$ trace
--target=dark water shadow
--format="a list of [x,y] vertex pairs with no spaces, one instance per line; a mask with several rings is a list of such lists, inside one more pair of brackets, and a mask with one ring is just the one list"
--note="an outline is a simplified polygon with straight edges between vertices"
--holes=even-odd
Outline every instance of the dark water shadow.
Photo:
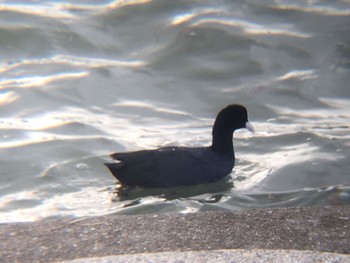
[[167,200],[172,200],[177,199],[188,198],[205,194],[209,194],[226,192],[231,190],[234,186],[231,177],[226,177],[221,180],[217,182],[188,186],[184,186],[164,188],[152,188],[132,187],[117,185],[117,186],[114,192],[115,197],[114,201],[122,201],[133,200],[149,196],[153,196]]

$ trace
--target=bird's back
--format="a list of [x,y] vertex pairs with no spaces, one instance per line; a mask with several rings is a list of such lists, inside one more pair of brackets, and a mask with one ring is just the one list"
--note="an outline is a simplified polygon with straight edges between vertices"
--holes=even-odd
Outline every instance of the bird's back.
[[221,155],[213,151],[208,147],[195,148],[175,147],[168,147],[155,150],[148,150],[133,152],[111,154],[112,158],[119,162],[106,164],[114,176],[122,183],[128,185],[136,185],[148,187],[169,187],[173,186],[197,184],[216,181],[219,180],[230,173],[234,164],[234,158],[230,156]]

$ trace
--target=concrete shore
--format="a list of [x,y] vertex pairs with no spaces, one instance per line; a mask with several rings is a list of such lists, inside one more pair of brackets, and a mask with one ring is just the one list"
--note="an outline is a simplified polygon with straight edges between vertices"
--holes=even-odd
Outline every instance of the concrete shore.
[[[32,223],[12,223],[0,225],[0,257],[3,262],[41,262],[64,261],[85,258],[97,258],[97,262],[119,262],[118,257],[133,257],[139,256],[138,262],[143,255],[147,256],[151,254],[160,256],[165,254],[153,254],[159,252],[181,253],[175,258],[181,258],[180,254],[186,257],[192,253],[192,257],[204,254],[208,257],[220,251],[227,256],[234,250],[253,255],[259,251],[266,251],[261,253],[272,253],[276,250],[275,257],[279,253],[291,253],[295,251],[300,251],[299,255],[322,256],[319,252],[338,253],[340,258],[350,260],[350,229],[350,206],[334,206],[332,207],[262,209],[245,210],[236,212],[220,211],[189,214],[167,214],[124,216],[110,215],[80,219],[65,218],[59,219],[49,219]],[[170,254],[164,258],[172,263]],[[113,256],[109,261],[102,261],[108,257]],[[322,254],[331,258],[331,254]]]
[[221,250],[199,251],[177,252],[142,253],[141,254],[119,255],[102,257],[84,258],[68,261],[61,261],[61,263],[131,263],[182,263],[186,262],[191,263],[213,262],[218,263],[255,263],[259,262],[278,263],[294,263],[298,262],[307,263],[323,262],[342,263],[346,263],[350,262],[350,257],[349,255],[320,252],[288,250],[239,250]]

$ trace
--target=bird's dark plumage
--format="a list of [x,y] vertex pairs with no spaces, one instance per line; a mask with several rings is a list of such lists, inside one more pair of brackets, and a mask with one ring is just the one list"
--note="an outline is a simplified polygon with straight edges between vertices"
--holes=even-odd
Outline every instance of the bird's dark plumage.
[[191,185],[217,181],[229,174],[234,166],[235,158],[232,141],[233,131],[244,127],[253,132],[253,128],[248,121],[247,111],[245,107],[240,105],[230,105],[219,112],[215,121],[212,132],[212,145],[208,147],[189,148],[185,147],[166,147],[153,150],[146,150],[134,152],[116,153],[110,156],[118,162],[108,163],[105,164],[111,172],[122,184],[130,186],[157,187],[169,187],[185,185]]

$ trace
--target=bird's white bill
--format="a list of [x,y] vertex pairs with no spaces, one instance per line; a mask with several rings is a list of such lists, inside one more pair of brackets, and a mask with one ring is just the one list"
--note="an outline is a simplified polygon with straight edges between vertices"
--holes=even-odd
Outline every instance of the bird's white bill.
[[252,124],[248,121],[247,123],[246,121],[246,127],[245,125],[246,129],[247,129],[251,132],[254,133],[254,128]]

